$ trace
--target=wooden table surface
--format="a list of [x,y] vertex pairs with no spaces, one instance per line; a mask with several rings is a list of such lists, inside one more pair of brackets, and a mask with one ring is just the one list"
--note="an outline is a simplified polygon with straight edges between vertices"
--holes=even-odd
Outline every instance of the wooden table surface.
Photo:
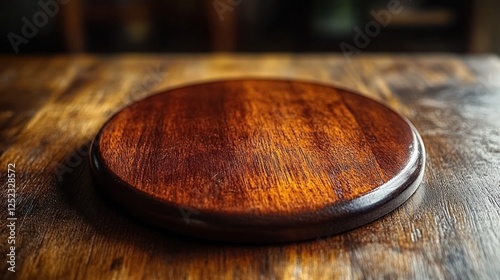
[[[500,60],[493,56],[419,55],[361,55],[348,62],[340,55],[302,55],[270,54],[266,55],[175,55],[54,56],[38,57],[0,57],[0,144],[2,177],[0,234],[1,279],[196,279],[375,279],[386,278],[499,279],[500,268]],[[297,79],[323,82],[355,90],[382,102],[409,118],[421,133],[427,152],[426,174],[420,187],[407,203],[390,214],[370,224],[342,234],[300,243],[266,246],[232,245],[206,242],[153,229],[125,215],[96,192],[91,183],[87,157],[90,142],[107,119],[125,105],[159,90],[202,81],[242,77],[264,77]],[[9,237],[7,172],[9,163],[15,165],[16,178],[15,237],[15,274],[8,270]],[[194,213],[186,211],[187,222]]]

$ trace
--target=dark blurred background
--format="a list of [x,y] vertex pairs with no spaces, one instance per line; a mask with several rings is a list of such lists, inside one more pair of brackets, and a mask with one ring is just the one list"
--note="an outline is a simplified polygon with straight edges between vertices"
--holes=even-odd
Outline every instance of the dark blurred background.
[[[1,54],[25,53],[86,52],[109,53],[118,52],[340,52],[340,43],[345,42],[356,48],[354,40],[356,35],[355,26],[364,31],[368,22],[375,20],[373,13],[387,13],[389,3],[396,0],[314,0],[308,1],[268,0],[67,0],[3,1],[0,5],[0,14],[2,37]],[[486,1],[400,0],[401,12],[392,14],[388,26],[380,26],[380,30],[372,29],[369,44],[362,47],[362,51],[391,52],[448,52],[465,53],[500,52],[499,1]]]

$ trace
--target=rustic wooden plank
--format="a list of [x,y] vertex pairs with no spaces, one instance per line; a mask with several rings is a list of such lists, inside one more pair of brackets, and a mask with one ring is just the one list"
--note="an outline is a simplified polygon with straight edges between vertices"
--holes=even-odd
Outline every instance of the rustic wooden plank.
[[[17,203],[16,274],[9,272],[7,263],[2,261],[0,278],[75,278],[79,279],[140,278],[177,279],[272,278],[276,279],[389,278],[466,278],[495,279],[500,272],[497,262],[500,257],[500,122],[500,88],[496,78],[500,73],[500,61],[495,57],[463,57],[448,55],[391,55],[361,56],[347,63],[342,56],[328,55],[282,55],[153,56],[129,55],[106,56],[0,57],[0,93],[2,124],[1,172],[6,172],[7,163],[16,163],[17,181]],[[428,153],[426,174],[422,186],[408,202],[394,212],[368,225],[342,234],[307,242],[275,246],[237,246],[205,242],[155,230],[123,214],[99,195],[91,185],[89,169],[84,160],[90,140],[110,115],[132,101],[161,89],[201,81],[242,76],[294,78],[330,83],[357,90],[387,104],[410,119],[421,133]],[[3,209],[0,230],[3,241],[9,235]],[[1,241],[0,251],[7,252],[8,243]],[[1,191],[0,201],[7,201],[7,192]]]

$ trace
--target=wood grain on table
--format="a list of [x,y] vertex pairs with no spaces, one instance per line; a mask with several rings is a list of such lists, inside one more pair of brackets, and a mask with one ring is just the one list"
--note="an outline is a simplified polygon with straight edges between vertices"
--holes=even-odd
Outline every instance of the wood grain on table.
[[[451,278],[496,279],[500,273],[500,106],[500,60],[493,56],[419,55],[374,55],[358,56],[349,63],[340,55],[302,55],[271,54],[267,55],[175,55],[54,56],[38,57],[0,57],[0,146],[2,174],[6,175],[8,163],[15,163],[17,176],[16,273],[7,270],[7,188],[0,192],[2,204],[0,227],[2,256],[0,278],[39,279],[234,279],[270,279]],[[406,204],[373,223],[345,233],[311,241],[273,246],[243,246],[206,242],[157,230],[127,216],[96,192],[91,182],[87,158],[90,142],[107,119],[129,103],[163,89],[210,80],[243,77],[283,78],[316,81],[355,90],[386,104],[411,120],[421,134],[427,150],[426,172],[422,185]]]

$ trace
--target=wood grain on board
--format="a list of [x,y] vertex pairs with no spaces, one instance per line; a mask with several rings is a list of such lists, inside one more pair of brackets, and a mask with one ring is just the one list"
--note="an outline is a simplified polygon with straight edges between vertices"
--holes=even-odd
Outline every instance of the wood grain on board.
[[[172,231],[211,240],[262,243],[292,241],[317,238],[348,230],[371,221],[395,209],[415,191],[423,176],[425,155],[419,134],[403,117],[379,103],[357,94],[329,86],[295,81],[294,80],[227,80],[181,87],[158,94],[132,104],[115,115],[104,125],[92,145],[91,168],[100,186],[114,200],[143,220]],[[185,213],[193,214],[189,223]]]
[[[2,172],[6,172],[8,163],[16,163],[17,193],[16,274],[7,271],[6,259],[1,261],[1,278],[40,279],[56,278],[95,279],[125,278],[150,279],[249,279],[421,278],[460,278],[493,279],[499,275],[500,243],[500,112],[499,59],[492,56],[414,55],[392,55],[358,56],[349,63],[340,55],[269,55],[215,56],[189,55],[177,56],[155,55],[12,57],[0,57],[0,148]],[[87,160],[90,142],[109,118],[130,103],[158,91],[191,83],[248,77],[310,80],[354,90],[385,104],[408,118],[421,133],[427,151],[426,172],[421,186],[407,202],[393,212],[369,224],[344,233],[305,242],[268,246],[244,246],[202,241],[158,230],[124,214],[94,189]],[[5,241],[8,233],[5,208],[0,219],[0,234]],[[1,241],[0,248],[5,259],[8,243]],[[1,191],[1,201],[6,201],[8,193]],[[186,216],[194,219],[196,214],[189,212]]]

